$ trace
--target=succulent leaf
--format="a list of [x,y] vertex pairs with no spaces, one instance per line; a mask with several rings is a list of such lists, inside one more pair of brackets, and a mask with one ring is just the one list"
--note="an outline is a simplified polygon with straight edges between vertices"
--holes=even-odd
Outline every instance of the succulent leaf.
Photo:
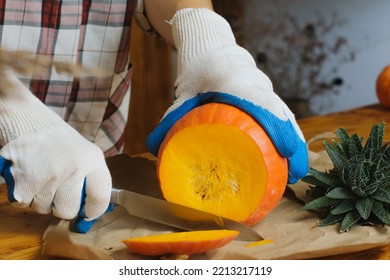
[[352,210],[346,214],[344,218],[341,222],[340,229],[341,232],[348,232],[352,226],[354,226],[361,218],[361,217],[357,210]]
[[381,202],[383,202],[389,205],[390,205],[390,191],[387,187],[387,189],[378,188],[378,190],[374,193],[372,195],[373,198]]
[[342,221],[345,216],[344,214],[335,215],[331,214],[325,218],[320,220],[317,224],[320,226],[326,226],[330,225],[335,224]]
[[[318,179],[314,176],[313,175],[309,175],[302,178],[302,180],[303,182],[320,187],[324,188],[325,190],[332,186],[330,185],[325,183]],[[318,172],[317,170],[316,172]]]
[[309,202],[303,206],[303,209],[308,210],[312,210],[321,209],[331,205],[337,204],[340,200],[333,198],[329,198],[325,196],[313,200]]
[[367,197],[368,198],[363,198],[357,201],[356,204],[356,208],[358,212],[363,219],[367,220],[371,212],[374,201],[374,199]]
[[341,170],[346,163],[348,162],[348,158],[343,154],[341,154],[337,153],[329,143],[325,142],[324,141],[324,146],[327,153],[335,167],[336,170]]
[[325,196],[326,192],[327,192],[327,188],[321,187],[310,187],[305,193],[313,199],[318,198],[324,196]]
[[333,215],[343,214],[348,212],[356,208],[356,199],[345,199],[347,200],[343,200],[342,202],[331,209],[330,213]]
[[326,193],[326,197],[340,199],[344,199],[355,198],[356,196],[355,194],[348,189],[344,187],[336,187],[331,189]]
[[371,128],[371,131],[364,148],[364,150],[376,150],[380,148],[381,148],[383,141],[384,135],[384,131],[385,125],[383,121],[381,124],[375,125]]
[[340,184],[341,182],[340,178],[335,174],[318,171],[312,168],[309,169],[309,174],[311,174],[314,178],[318,180],[324,184],[328,187],[332,187],[332,186]]
[[372,211],[377,218],[387,225],[390,225],[390,220],[389,211],[385,208],[384,208],[383,204],[377,201],[375,201],[372,208]]
[[341,128],[336,131],[336,134],[340,142],[340,144],[343,150],[347,156],[348,157],[350,157],[349,148],[349,144],[348,146],[349,140],[349,136],[345,130],[346,129]]
[[361,152],[363,149],[362,143],[363,139],[356,134],[355,134],[350,137],[349,147],[349,151],[351,156],[354,155],[361,153]]

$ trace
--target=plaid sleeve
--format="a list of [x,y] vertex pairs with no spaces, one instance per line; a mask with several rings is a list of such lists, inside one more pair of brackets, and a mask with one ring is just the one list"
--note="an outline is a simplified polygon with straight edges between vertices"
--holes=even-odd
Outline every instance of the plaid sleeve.
[[69,75],[57,73],[53,68],[28,76],[20,76],[21,79],[39,99],[58,114],[86,138],[100,146],[107,156],[120,152],[124,143],[123,136],[127,118],[130,99],[131,69],[129,62],[131,18],[135,1],[127,0],[77,0],[58,1],[46,0],[41,1],[33,0],[9,0],[0,2],[0,40],[1,48],[14,51],[23,51],[33,54],[41,54],[50,55],[54,60],[81,64],[90,67],[100,67],[110,74],[102,78],[89,78],[75,79]]

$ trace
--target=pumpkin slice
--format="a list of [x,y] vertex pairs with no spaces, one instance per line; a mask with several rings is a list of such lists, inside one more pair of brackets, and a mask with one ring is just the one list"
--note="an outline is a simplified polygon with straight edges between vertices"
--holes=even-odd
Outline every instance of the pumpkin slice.
[[122,241],[127,247],[136,252],[143,255],[156,256],[169,254],[190,255],[207,252],[222,247],[236,238],[239,232],[235,230],[205,230],[203,231],[197,231],[181,232],[161,234],[130,238],[129,238]]
[[193,109],[175,123],[168,132],[159,149],[157,164],[157,174],[163,195],[166,200],[208,212],[252,225],[263,219],[278,203],[286,187],[288,171],[286,159],[281,157],[263,128],[248,114],[230,105],[217,103],[210,103]]

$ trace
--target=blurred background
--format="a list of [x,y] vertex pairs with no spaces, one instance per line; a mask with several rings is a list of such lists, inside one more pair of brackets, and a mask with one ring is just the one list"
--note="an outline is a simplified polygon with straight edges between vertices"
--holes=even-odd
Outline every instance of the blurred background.
[[[309,101],[308,114],[324,114],[378,102],[375,95],[375,82],[379,73],[390,61],[390,1],[384,0],[325,0],[321,1],[299,0],[251,0],[245,1],[244,18],[241,29],[243,36],[243,44],[257,59],[259,67],[269,74],[274,83],[275,91],[289,103],[291,98],[298,98]],[[304,112],[298,110],[295,114],[305,116]]]
[[[298,119],[320,114],[326,114],[377,103],[375,88],[376,79],[381,70],[390,63],[390,0],[324,0],[320,1],[306,0],[213,0],[215,10],[229,21],[236,36],[237,42],[251,53],[257,64],[272,80],[275,92],[288,104]],[[164,42],[148,37],[133,24],[133,43],[131,56],[134,69],[132,84],[132,97],[129,123],[127,128],[125,152],[132,154],[146,151],[145,140],[147,136],[156,126],[173,99],[173,85],[176,72],[175,50]]]

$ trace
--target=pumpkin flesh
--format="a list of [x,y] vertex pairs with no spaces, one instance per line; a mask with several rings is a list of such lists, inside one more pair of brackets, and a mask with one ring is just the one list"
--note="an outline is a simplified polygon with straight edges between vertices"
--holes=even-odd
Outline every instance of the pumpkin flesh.
[[160,185],[164,197],[169,201],[198,209],[252,225],[264,218],[277,204],[283,194],[287,180],[287,161],[279,155],[268,136],[259,124],[250,116],[237,108],[225,104],[211,103],[193,109],[175,123],[166,136],[159,150],[157,168]]
[[139,237],[129,238],[122,241],[128,248],[143,255],[156,256],[168,254],[189,255],[206,252],[220,248],[233,240],[238,236],[239,232],[234,230],[206,230],[202,231],[196,231],[182,232],[159,234]]
[[[214,214],[229,217],[236,220],[243,220],[251,214],[264,196],[264,189],[257,188],[257,184],[265,184],[266,176],[259,176],[258,169],[265,170],[265,165],[261,154],[253,141],[249,141],[249,137],[236,128],[223,125],[213,125],[205,124],[181,130],[173,137],[166,148],[160,168],[160,176],[165,185],[180,186],[173,188],[163,188],[164,197],[170,201],[207,211],[213,209]],[[242,147],[240,153],[235,150],[238,145]],[[242,201],[248,202],[243,206]],[[207,144],[203,139],[208,139]]]

